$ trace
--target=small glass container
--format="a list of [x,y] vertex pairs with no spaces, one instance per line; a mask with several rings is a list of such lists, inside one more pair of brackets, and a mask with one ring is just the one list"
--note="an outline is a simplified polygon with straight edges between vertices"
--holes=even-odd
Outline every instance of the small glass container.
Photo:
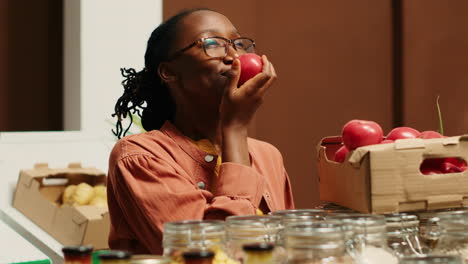
[[280,244],[280,237],[283,226],[281,221],[281,217],[270,215],[257,216],[259,215],[254,215],[250,216],[231,216],[226,218],[226,246],[230,257],[241,262],[244,259],[243,244],[260,243],[271,243],[275,246],[274,255],[274,261],[281,262],[281,259],[284,258],[284,249]]
[[132,255],[130,252],[118,250],[109,250],[109,251],[99,254],[99,258],[100,264],[129,264]]
[[91,264],[92,262],[92,255],[93,247],[91,246],[67,246],[62,248],[62,251],[64,255],[64,264]]
[[287,263],[296,264],[308,264],[312,263],[316,264],[323,263],[330,263],[345,264],[356,263],[347,252],[347,248],[345,235],[342,223],[334,221],[324,221],[320,222],[298,223],[288,225],[285,229],[285,244],[287,255]]
[[219,263],[230,263],[234,261],[227,256],[225,248],[225,222],[220,220],[191,220],[187,221],[168,222],[164,224],[163,241],[163,255],[171,258],[175,263],[183,263],[182,253],[186,251],[195,250],[213,251],[215,253],[214,262]]
[[377,263],[383,259],[389,264],[394,264],[398,263],[398,259],[387,246],[387,234],[385,217],[381,215],[363,214],[351,214],[347,215],[338,215],[328,218],[341,221],[345,224],[352,226],[353,236],[353,242],[351,247],[348,247],[349,253],[354,260],[358,263]]
[[271,264],[275,263],[273,259],[274,244],[270,243],[254,243],[250,244],[244,244],[243,246],[243,250],[245,254],[245,259],[244,264]]
[[424,246],[431,250],[436,249],[440,235],[439,224],[440,216],[459,214],[463,214],[468,212],[468,208],[464,207],[459,208],[455,208],[441,209],[429,211],[419,212],[416,213],[418,217],[420,222],[419,227],[419,235]]
[[385,215],[387,234],[387,239],[389,248],[399,257],[417,255],[421,255],[429,252],[428,248],[423,246],[423,245],[419,238],[419,221],[417,216],[403,213],[397,213]]
[[439,223],[438,221],[440,236],[436,247],[434,250],[435,253],[447,254],[460,255],[465,262],[468,263],[468,213],[464,213],[438,215]]
[[169,264],[171,261],[172,260],[168,257],[156,255],[132,255],[130,262],[132,264]]
[[213,251],[207,250],[188,250],[190,251],[186,251],[182,254],[183,258],[185,264],[212,264],[215,254]]
[[452,255],[423,255],[421,256],[410,256],[404,257],[400,259],[399,264],[463,264],[463,262],[460,256]]

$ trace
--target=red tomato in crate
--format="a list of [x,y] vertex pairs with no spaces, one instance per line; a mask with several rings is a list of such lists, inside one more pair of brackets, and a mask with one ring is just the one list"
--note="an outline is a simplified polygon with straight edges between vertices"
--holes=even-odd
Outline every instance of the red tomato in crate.
[[423,133],[422,131],[418,137],[419,138],[425,139],[440,138],[444,138],[442,137],[444,136],[439,133],[435,131],[423,131]]
[[345,158],[349,151],[347,147],[343,145],[336,151],[334,157],[334,161],[337,162],[341,163],[344,162]]
[[379,143],[382,144],[394,143],[394,140],[386,139],[381,142]]
[[383,131],[381,127],[378,123],[372,121],[362,120],[351,120],[344,125],[342,132],[342,139],[344,144],[349,150],[353,150],[359,147],[368,145],[379,144],[383,139]]
[[239,87],[241,85],[259,73],[262,72],[263,64],[262,58],[258,55],[253,53],[248,53],[240,56],[239,59],[241,63],[241,71],[240,78],[238,82]]
[[394,140],[401,139],[417,138],[421,133],[417,130],[409,127],[398,127],[391,130],[386,137],[386,139]]
[[450,157],[448,158],[439,158],[425,159],[420,167],[420,171],[425,175],[430,174],[435,174],[430,172],[436,171],[440,174],[447,173],[458,173],[463,172],[467,169],[467,165],[466,161],[460,158],[454,157]]

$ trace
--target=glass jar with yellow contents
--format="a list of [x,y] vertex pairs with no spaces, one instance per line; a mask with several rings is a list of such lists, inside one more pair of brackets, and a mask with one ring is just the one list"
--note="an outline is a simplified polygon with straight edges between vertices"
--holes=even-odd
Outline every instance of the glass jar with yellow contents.
[[226,218],[226,247],[229,256],[236,260],[241,261],[245,260],[245,253],[243,249],[244,244],[259,243],[272,243],[275,247],[273,254],[274,261],[280,263],[285,259],[285,253],[284,248],[281,244],[281,234],[283,227],[280,216],[266,215],[261,216],[257,215],[251,215],[247,216],[231,216]]
[[183,253],[189,251],[200,250],[213,251],[215,254],[213,260],[213,264],[236,264],[237,262],[227,257],[224,246],[225,240],[225,225],[224,221],[216,220],[190,220],[186,221],[168,222],[164,224],[163,243],[164,255],[170,257],[173,263],[183,263]]

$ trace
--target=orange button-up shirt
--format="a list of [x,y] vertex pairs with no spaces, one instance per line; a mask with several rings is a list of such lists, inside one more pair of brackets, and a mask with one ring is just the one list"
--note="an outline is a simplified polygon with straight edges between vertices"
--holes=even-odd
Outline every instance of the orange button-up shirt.
[[113,249],[125,249],[137,254],[149,253],[162,254],[162,238],[163,224],[166,222],[199,219],[222,219],[230,215],[255,215],[263,199],[269,211],[292,209],[294,205],[289,179],[284,167],[282,157],[278,150],[268,143],[249,138],[248,145],[251,162],[251,167],[230,162],[222,162],[219,168],[218,176],[213,175],[218,156],[206,152],[199,148],[188,138],[182,135],[170,122],[166,122],[161,129],[125,137],[117,142],[112,151],[109,162],[108,183],[108,201],[111,224],[109,239],[109,246]]

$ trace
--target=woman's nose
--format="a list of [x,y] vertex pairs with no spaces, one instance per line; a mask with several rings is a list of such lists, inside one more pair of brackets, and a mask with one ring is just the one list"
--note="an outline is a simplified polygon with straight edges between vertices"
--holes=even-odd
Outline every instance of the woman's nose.
[[235,59],[239,57],[239,56],[236,49],[231,45],[228,46],[228,51],[226,55],[223,59],[224,63],[227,64],[232,64],[232,63],[234,60]]

